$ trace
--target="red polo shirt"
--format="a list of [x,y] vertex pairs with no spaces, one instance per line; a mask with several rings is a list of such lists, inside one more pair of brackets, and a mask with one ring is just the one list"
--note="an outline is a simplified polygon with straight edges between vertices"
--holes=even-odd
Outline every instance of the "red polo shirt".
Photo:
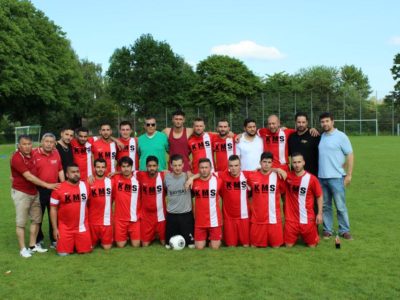
[[38,148],[33,151],[33,159],[35,160],[37,175],[38,178],[48,183],[58,183],[59,173],[62,169],[62,165],[60,156],[57,150],[55,149],[50,153],[44,152],[42,148]]
[[21,192],[31,195],[37,195],[37,190],[35,185],[29,181],[25,179],[25,178],[22,174],[28,171],[34,175],[36,175],[35,161],[32,156],[32,153],[28,156],[23,155],[18,149],[13,155],[10,161],[11,170],[11,174],[13,178],[12,183],[12,188]]

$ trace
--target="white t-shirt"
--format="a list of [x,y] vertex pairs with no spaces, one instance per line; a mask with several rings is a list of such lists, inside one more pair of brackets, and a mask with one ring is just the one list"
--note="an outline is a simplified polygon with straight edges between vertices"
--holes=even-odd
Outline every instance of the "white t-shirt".
[[257,134],[252,141],[247,140],[247,135],[245,132],[240,139],[239,143],[236,146],[236,154],[240,157],[241,161],[241,170],[246,171],[251,171],[255,170],[260,167],[260,158],[263,151],[263,140]]

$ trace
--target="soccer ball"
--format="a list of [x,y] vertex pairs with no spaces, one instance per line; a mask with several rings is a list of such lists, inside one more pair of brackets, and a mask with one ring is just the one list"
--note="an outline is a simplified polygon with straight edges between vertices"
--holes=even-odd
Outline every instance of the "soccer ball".
[[169,241],[169,246],[170,244],[171,249],[176,250],[181,250],[185,248],[185,240],[183,236],[179,235],[174,235],[176,236],[171,237]]

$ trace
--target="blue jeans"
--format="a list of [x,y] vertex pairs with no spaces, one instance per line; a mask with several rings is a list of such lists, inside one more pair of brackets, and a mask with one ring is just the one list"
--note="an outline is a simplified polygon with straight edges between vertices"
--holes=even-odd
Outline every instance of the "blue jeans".
[[344,178],[319,178],[320,183],[323,191],[323,231],[331,233],[333,232],[333,217],[332,198],[335,202],[335,204],[337,211],[338,222],[339,228],[339,235],[350,231],[350,227],[348,213],[346,205],[345,196]]

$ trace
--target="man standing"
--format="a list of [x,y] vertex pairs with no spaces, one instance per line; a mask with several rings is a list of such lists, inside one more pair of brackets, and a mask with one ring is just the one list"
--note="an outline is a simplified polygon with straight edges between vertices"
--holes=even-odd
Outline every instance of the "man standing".
[[[46,133],[42,136],[41,143],[41,147],[37,148],[33,155],[36,165],[37,177],[43,181],[54,184],[58,182],[63,182],[65,179],[60,156],[58,152],[55,148],[56,139],[53,133]],[[47,209],[49,227],[49,238],[51,247],[54,248],[56,245],[53,235],[50,217],[50,202],[51,190],[40,186],[38,188],[42,214],[42,221],[46,210]],[[42,222],[39,225],[39,230],[36,242],[42,244],[44,239],[44,235],[42,231]]]
[[167,136],[163,133],[156,130],[156,119],[153,117],[146,117],[144,125],[145,133],[141,135],[138,139],[139,147],[139,157],[140,159],[139,170],[143,171],[147,171],[146,162],[148,156],[153,156],[157,157],[159,164],[159,170],[167,170],[166,159],[166,155],[168,151],[168,141]]
[[[305,162],[301,153],[293,153],[291,159],[293,170],[288,176],[286,180],[285,220],[284,233],[285,243],[287,247],[292,247],[296,242],[300,234],[305,243],[310,247],[314,247],[319,243],[319,238],[316,224],[322,224],[322,191],[318,179],[313,175],[304,170]],[[314,210],[315,203],[317,201],[318,211],[316,216]]]
[[101,137],[95,141],[92,146],[93,157],[95,160],[101,158],[105,159],[107,163],[107,171],[106,175],[116,172],[116,154],[117,149],[116,144],[112,139],[112,132],[111,125],[107,123],[101,124],[99,133]]
[[[172,128],[166,128],[162,131],[168,136],[169,148],[169,152],[170,158],[177,154],[182,156],[184,164],[183,168],[183,172],[190,171],[190,158],[189,160],[190,151],[188,145],[188,140],[193,132],[193,128],[184,128],[185,116],[185,112],[177,110],[179,111],[174,112],[172,116]],[[169,170],[172,172],[171,159],[169,165]]]
[[123,144],[123,148],[117,150],[117,160],[121,159],[122,157],[126,156],[130,157],[133,161],[133,170],[137,170],[138,168],[139,163],[138,150],[138,142],[136,138],[135,137],[131,137],[132,131],[132,124],[128,121],[123,121],[119,124],[119,128],[120,136],[119,141]]
[[[20,255],[25,258],[31,257],[33,252],[47,252],[47,249],[43,249],[40,244],[36,244],[37,235],[42,218],[39,196],[36,186],[40,186],[49,189],[54,189],[58,187],[58,183],[51,184],[43,181],[36,177],[36,167],[32,152],[32,138],[27,135],[22,135],[18,137],[18,150],[13,154],[10,162],[12,181],[11,195],[16,208],[16,232],[20,249]],[[31,220],[29,244],[29,250],[25,246],[25,227],[29,216]]]
[[213,155],[212,146],[213,134],[211,133],[205,132],[205,124],[202,118],[199,117],[194,120],[193,125],[193,135],[189,138],[188,143],[189,148],[192,155],[192,173],[197,174],[199,171],[199,163],[200,159],[204,158],[208,158],[211,164],[211,171],[214,171],[214,159]]
[[121,173],[114,176],[112,180],[113,184],[113,197],[115,204],[114,221],[114,239],[116,242],[117,247],[121,248],[125,246],[129,238],[132,246],[133,247],[140,247],[141,221],[141,212],[140,189],[139,183],[137,179],[133,174],[133,160],[129,157],[124,156],[118,162]]
[[318,176],[318,147],[320,140],[320,136],[312,136],[308,127],[308,117],[306,113],[298,112],[295,117],[296,128],[296,132],[290,135],[288,143],[289,149],[289,155],[292,155],[294,153],[301,153],[305,161],[305,165],[304,169],[309,172],[315,176]]
[[244,121],[244,129],[245,133],[240,137],[239,142],[236,146],[236,150],[237,154],[240,158],[241,164],[241,170],[253,171],[261,167],[260,166],[258,159],[263,152],[263,141],[257,134],[257,129],[255,120],[249,118]]
[[164,181],[168,199],[166,223],[166,236],[167,248],[169,247],[168,243],[170,238],[175,235],[181,235],[185,238],[186,244],[189,248],[194,248],[194,221],[192,209],[192,199],[190,190],[185,189],[185,183],[187,180],[187,174],[183,172],[184,165],[182,155],[176,154],[170,157],[170,161],[172,173],[166,173]]
[[211,173],[211,161],[207,158],[202,158],[198,160],[199,165],[198,168],[200,177],[194,180],[192,188],[195,201],[195,245],[196,249],[202,249],[206,246],[207,240],[210,240],[210,247],[213,249],[219,249],[221,244],[222,232],[222,221],[219,203],[220,199],[221,180],[212,174]]
[[166,213],[166,207],[164,183],[164,172],[158,172],[158,161],[157,157],[151,155],[146,158],[146,164],[147,170],[146,172],[140,171],[137,172],[137,177],[140,184],[142,208],[141,238],[143,247],[149,246],[155,238],[157,233],[162,245],[165,245]]
[[89,177],[93,176],[92,155],[92,146],[95,139],[89,136],[89,129],[82,127],[77,129],[76,130],[76,138],[71,141],[71,145],[72,149],[74,162],[79,166],[80,171],[80,175],[83,180],[87,180]]
[[92,247],[88,221],[88,215],[87,202],[89,198],[89,188],[86,182],[80,181],[80,175],[79,168],[75,163],[67,167],[66,174],[66,179],[57,190],[53,191],[51,195],[51,203],[50,213],[54,238],[57,242],[56,250],[58,255],[63,256],[71,254],[75,250],[79,253],[87,253],[92,251]]
[[112,182],[110,178],[105,177],[106,169],[106,161],[103,159],[94,160],[95,179],[92,185],[90,185],[90,197],[88,203],[88,210],[89,226],[91,235],[92,247],[94,247],[100,242],[102,247],[106,250],[108,250],[112,247],[113,239],[113,233],[111,221],[112,213]]
[[319,146],[319,168],[318,175],[323,191],[323,223],[324,231],[323,236],[328,239],[332,236],[333,230],[333,221],[332,198],[334,199],[337,211],[339,230],[339,234],[350,241],[353,237],[350,233],[350,226],[345,197],[345,187],[350,184],[352,177],[354,158],[352,147],[349,139],[345,134],[334,127],[334,120],[331,113],[327,112],[320,115],[320,122],[323,132]]
[[218,122],[217,129],[218,134],[213,136],[212,142],[213,148],[213,153],[215,153],[216,163],[216,171],[225,171],[228,167],[228,160],[230,156],[236,154],[236,149],[235,136],[229,136],[230,130],[229,121],[223,119]]
[[66,167],[74,163],[73,154],[71,144],[71,142],[74,136],[74,130],[70,127],[64,127],[61,131],[60,138],[57,142],[56,148],[58,151],[61,158],[64,174],[66,174]]

